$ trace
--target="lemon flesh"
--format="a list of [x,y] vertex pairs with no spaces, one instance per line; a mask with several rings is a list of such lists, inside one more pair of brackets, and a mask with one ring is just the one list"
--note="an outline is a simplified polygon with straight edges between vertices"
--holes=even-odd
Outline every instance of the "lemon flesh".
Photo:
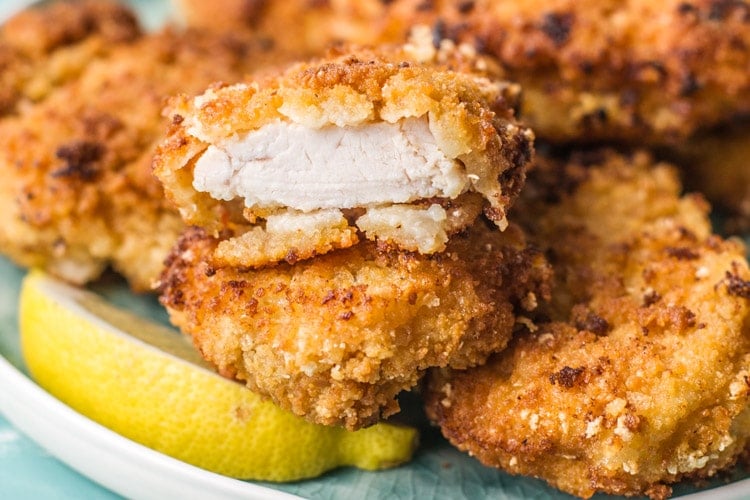
[[181,334],[112,306],[95,294],[66,285],[38,271],[33,271],[24,279],[19,304],[21,349],[30,373],[40,386],[79,412],[122,435],[151,448],[210,471],[237,478],[272,481],[288,481],[313,477],[340,466],[351,466],[371,470],[395,466],[410,459],[416,446],[417,432],[414,428],[384,423],[353,432],[341,428],[316,425],[277,407],[239,384],[223,378],[212,372]]

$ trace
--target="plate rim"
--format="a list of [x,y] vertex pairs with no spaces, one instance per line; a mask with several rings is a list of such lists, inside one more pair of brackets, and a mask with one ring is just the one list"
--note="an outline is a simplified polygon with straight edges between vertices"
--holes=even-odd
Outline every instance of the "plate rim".
[[58,459],[88,478],[118,494],[130,498],[161,499],[176,495],[183,499],[201,499],[205,498],[226,499],[296,500],[302,497],[268,487],[227,477],[202,469],[155,451],[118,434],[77,412],[47,392],[17,368],[0,353],[0,412],[15,427]]

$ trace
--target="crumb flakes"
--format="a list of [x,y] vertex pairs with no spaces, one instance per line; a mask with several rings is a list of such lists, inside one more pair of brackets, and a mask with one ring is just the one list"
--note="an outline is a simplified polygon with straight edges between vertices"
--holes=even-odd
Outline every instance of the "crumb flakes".
[[554,339],[554,338],[553,334],[549,333],[545,333],[545,334],[540,335],[536,341],[540,344],[547,344],[551,343]]
[[606,405],[605,410],[608,415],[613,416],[618,416],[622,413],[626,406],[627,402],[622,398],[615,398]]
[[518,316],[516,319],[516,323],[520,324],[526,327],[532,333],[538,330],[538,328],[533,322],[530,318],[523,316]]
[[636,462],[631,461],[629,462],[623,462],[622,466],[624,471],[629,474],[634,475],[638,473],[638,466]]
[[598,434],[601,428],[601,424],[604,417],[600,416],[595,419],[587,423],[585,434],[585,438],[589,439],[593,437]]
[[627,421],[628,416],[622,413],[617,419],[616,426],[614,430],[614,434],[618,436],[625,441],[629,441],[632,439],[633,435],[632,431],[628,428]]
[[525,311],[532,311],[536,309],[538,305],[537,297],[533,292],[529,292],[524,298],[521,302],[521,305]]
[[532,414],[529,419],[529,423],[531,430],[536,431],[538,428],[538,426],[540,418],[538,414]]

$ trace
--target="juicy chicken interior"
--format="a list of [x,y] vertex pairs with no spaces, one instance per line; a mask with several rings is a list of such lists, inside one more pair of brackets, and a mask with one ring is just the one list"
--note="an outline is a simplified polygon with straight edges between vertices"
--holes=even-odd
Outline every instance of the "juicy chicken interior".
[[316,129],[293,123],[274,122],[229,142],[223,148],[211,145],[195,164],[193,186],[197,191],[209,193],[213,198],[228,201],[238,198],[243,199],[245,207],[255,210],[287,208],[304,212],[322,209],[348,208],[395,203],[407,203],[426,198],[455,198],[471,188],[471,180],[463,165],[447,156],[442,152],[429,128],[428,118],[407,118],[394,123],[383,122],[345,127],[326,126]]
[[214,234],[229,228],[234,234],[216,250],[234,264],[257,267],[282,261],[294,262],[355,244],[362,236],[403,249],[427,254],[445,250],[450,235],[470,225],[482,211],[502,229],[507,226],[506,211],[521,188],[532,149],[533,134],[514,120],[512,106],[517,98],[518,87],[459,69],[486,68],[470,49],[449,45],[438,51],[424,35],[405,46],[379,50],[359,49],[314,62],[295,65],[279,76],[211,89],[197,98],[174,98],[169,109],[174,124],[155,161],[155,171],[187,222],[205,227]]

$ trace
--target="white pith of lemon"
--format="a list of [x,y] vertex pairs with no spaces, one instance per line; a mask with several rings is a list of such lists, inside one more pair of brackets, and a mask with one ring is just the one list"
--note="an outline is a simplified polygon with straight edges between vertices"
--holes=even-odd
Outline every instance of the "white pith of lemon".
[[288,481],[313,477],[340,466],[351,466],[372,470],[394,466],[410,459],[416,445],[417,430],[384,422],[352,433],[341,428],[316,425],[279,408],[238,384],[220,377],[209,369],[184,337],[172,330],[115,307],[93,293],[64,284],[38,271],[32,271],[24,280],[19,303],[20,336],[22,352],[30,373],[40,386],[82,414],[139,443],[204,469],[237,478],[274,481]]

